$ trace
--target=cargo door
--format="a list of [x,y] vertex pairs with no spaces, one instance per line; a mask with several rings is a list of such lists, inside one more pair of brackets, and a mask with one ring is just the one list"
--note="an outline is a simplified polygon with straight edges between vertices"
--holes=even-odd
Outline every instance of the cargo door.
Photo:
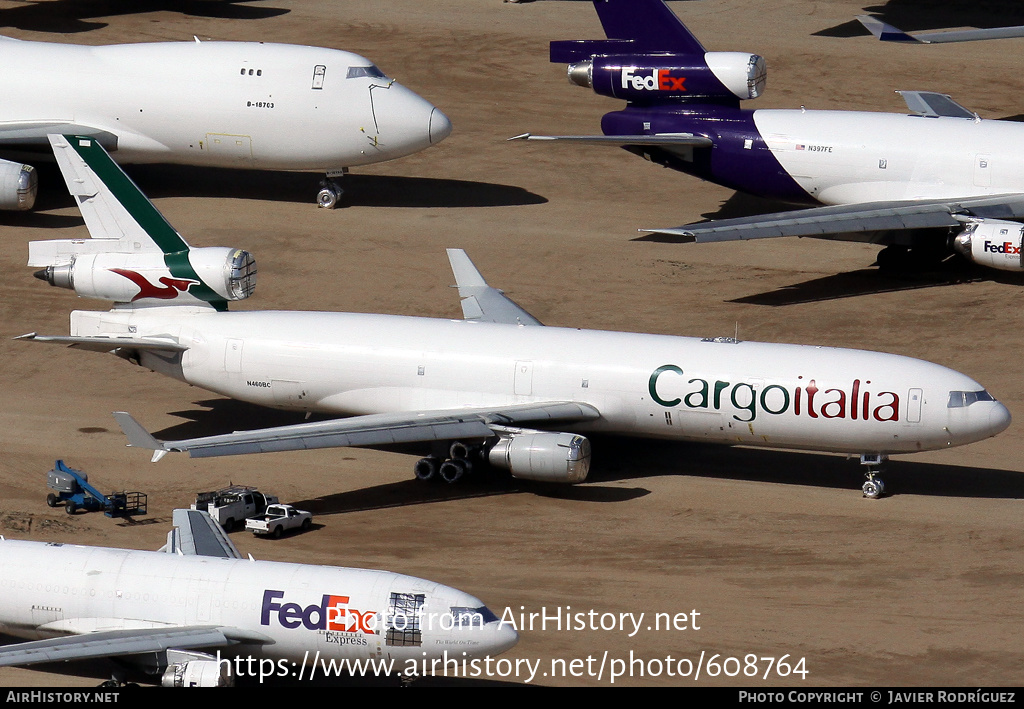
[[206,138],[206,146],[210,156],[215,159],[216,163],[224,166],[251,165],[253,160],[252,140],[250,136],[242,135],[207,133]]

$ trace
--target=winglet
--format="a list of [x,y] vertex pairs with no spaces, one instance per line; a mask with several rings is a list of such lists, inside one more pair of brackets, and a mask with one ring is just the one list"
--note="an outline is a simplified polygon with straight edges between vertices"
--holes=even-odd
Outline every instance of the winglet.
[[877,38],[881,41],[898,42],[912,42],[927,43],[911,35],[874,17],[867,15],[857,15],[856,19]]
[[488,285],[483,277],[464,251],[460,249],[446,249],[459,292],[464,318],[467,320],[528,326],[539,326],[543,324],[500,291]]
[[113,416],[128,439],[128,446],[141,448],[154,451],[152,459],[154,463],[160,460],[170,450],[165,444],[154,437],[127,412],[114,412]]
[[447,249],[447,253],[453,273],[460,289],[468,287],[487,287],[488,284],[463,249]]

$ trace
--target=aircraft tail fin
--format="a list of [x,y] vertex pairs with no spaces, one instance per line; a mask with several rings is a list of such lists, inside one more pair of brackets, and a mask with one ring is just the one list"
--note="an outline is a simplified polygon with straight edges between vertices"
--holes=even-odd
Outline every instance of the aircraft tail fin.
[[116,240],[119,248],[124,248],[130,253],[149,251],[172,253],[188,251],[190,247],[130,178],[113,161],[97,140],[92,137],[64,135],[49,135],[49,139],[69,192],[75,199],[93,239]]
[[662,0],[594,0],[594,5],[608,40],[555,41],[551,43],[551,61],[557,63],[581,61],[599,53],[635,53],[668,52],[687,55],[703,55],[706,49]]
[[[739,101],[756,98],[764,91],[767,67],[762,57],[746,52],[708,52],[696,38],[662,0],[593,0],[607,37],[603,40],[558,41],[550,43],[550,58],[552,62],[568,64],[567,77],[572,84],[591,89],[599,95],[625,100],[632,106],[650,107],[667,105],[674,107],[684,103],[738,106]],[[645,116],[634,121],[629,134],[651,134],[651,117]],[[621,134],[621,128],[614,131],[615,135]]]
[[246,298],[254,291],[256,274],[255,261],[247,251],[222,247],[192,248],[134,183],[111,158],[96,138],[87,136],[49,135],[50,143],[68,189],[81,211],[91,239],[34,241],[29,244],[29,266],[44,268],[35,275],[51,285],[74,290],[80,296],[98,298],[135,306],[198,305],[224,310],[228,301]]

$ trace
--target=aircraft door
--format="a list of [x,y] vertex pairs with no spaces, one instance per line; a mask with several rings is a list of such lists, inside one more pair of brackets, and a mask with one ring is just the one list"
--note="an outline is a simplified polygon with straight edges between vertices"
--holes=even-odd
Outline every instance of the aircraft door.
[[243,340],[239,339],[230,339],[226,342],[224,363],[225,371],[231,373],[237,373],[241,372],[243,344]]
[[275,379],[270,382],[275,404],[292,409],[302,409],[306,408],[302,403],[306,396],[303,382],[291,380],[279,380]]
[[678,408],[673,411],[665,412],[667,427],[671,426],[670,430],[678,437],[693,440],[721,441],[729,438],[728,426],[724,416],[721,412],[686,408]]
[[975,186],[982,187],[986,187],[991,186],[991,156],[986,154],[979,154],[975,156],[974,179]]
[[909,423],[917,424],[921,422],[921,418],[923,398],[923,391],[919,388],[913,388],[908,391],[906,421]]
[[533,365],[532,361],[517,361],[515,365],[514,382],[514,394],[527,396],[532,394]]
[[323,65],[316,65],[314,68],[311,89],[314,90],[322,90],[325,78],[327,66]]
[[211,157],[215,159],[216,164],[226,166],[251,165],[253,160],[252,137],[247,135],[240,135],[207,133],[206,138],[206,145]]

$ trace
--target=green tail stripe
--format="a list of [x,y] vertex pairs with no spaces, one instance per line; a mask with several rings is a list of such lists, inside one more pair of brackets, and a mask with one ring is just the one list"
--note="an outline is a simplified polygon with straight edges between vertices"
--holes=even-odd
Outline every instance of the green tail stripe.
[[189,246],[135,184],[110,157],[96,139],[82,136],[64,135],[65,139],[107,187],[118,201],[154,241],[164,253],[187,251]]
[[199,283],[188,290],[191,295],[210,304],[218,310],[227,310],[227,302],[208,286],[196,273],[188,258],[189,246],[138,187],[110,157],[97,140],[84,136],[64,135],[65,139],[93,171],[118,201],[164,253],[164,260],[173,277],[194,280]]

